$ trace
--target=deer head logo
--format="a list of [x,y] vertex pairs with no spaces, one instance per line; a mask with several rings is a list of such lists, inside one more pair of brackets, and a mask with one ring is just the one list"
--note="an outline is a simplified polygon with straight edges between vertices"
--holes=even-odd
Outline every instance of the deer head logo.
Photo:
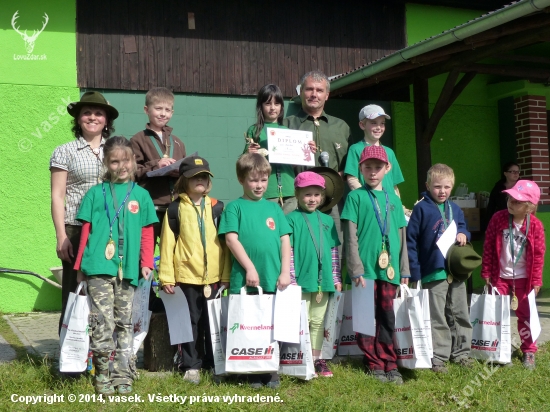
[[19,26],[16,27],[16,21],[18,17],[18,10],[13,15],[11,23],[13,28],[24,40],[26,49],[28,54],[32,53],[34,48],[36,39],[46,26],[49,20],[48,14],[44,13],[44,18],[43,27],[39,30],[33,30],[33,34],[29,36],[26,29],[23,33],[19,30]]

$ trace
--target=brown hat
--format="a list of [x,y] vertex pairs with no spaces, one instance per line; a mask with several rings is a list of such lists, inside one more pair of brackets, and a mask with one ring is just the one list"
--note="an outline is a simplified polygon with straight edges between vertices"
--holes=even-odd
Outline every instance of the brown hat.
[[84,106],[88,106],[99,107],[105,110],[107,114],[109,120],[115,120],[119,115],[118,111],[112,106],[108,102],[102,94],[96,91],[91,91],[83,94],[79,102],[72,102],[67,106],[67,110],[70,115],[75,118],[79,116],[81,108]]
[[318,209],[322,212],[330,211],[341,199],[344,193],[344,182],[338,172],[337,172],[330,168],[319,166],[307,170],[310,172],[314,172],[322,176],[325,181],[325,203]]
[[213,177],[213,175],[210,171],[208,162],[203,158],[196,156],[189,156],[184,158],[179,168],[179,175],[188,178],[190,178],[200,173],[207,173]]

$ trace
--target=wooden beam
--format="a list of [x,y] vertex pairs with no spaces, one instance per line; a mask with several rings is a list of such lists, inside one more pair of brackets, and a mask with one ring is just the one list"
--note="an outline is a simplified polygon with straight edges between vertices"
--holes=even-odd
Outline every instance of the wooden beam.
[[429,96],[428,79],[416,77],[413,82],[414,104],[415,130],[416,155],[417,167],[417,175],[418,193],[420,199],[420,193],[424,191],[427,172],[431,166],[431,152],[430,143],[423,140],[423,134],[429,120]]
[[466,66],[460,66],[457,68],[461,71],[475,71],[480,74],[484,74],[506,76],[513,77],[546,79],[550,78],[550,69],[544,69],[503,65],[479,64],[471,64]]
[[504,60],[515,61],[533,63],[550,64],[550,58],[538,56],[518,55],[496,55],[492,57],[500,60]]
[[436,104],[423,133],[423,139],[426,143],[430,143],[440,121],[446,112],[462,92],[475,76],[476,72],[469,72],[464,75],[457,84],[455,84],[460,72],[456,70],[449,73],[448,77]]

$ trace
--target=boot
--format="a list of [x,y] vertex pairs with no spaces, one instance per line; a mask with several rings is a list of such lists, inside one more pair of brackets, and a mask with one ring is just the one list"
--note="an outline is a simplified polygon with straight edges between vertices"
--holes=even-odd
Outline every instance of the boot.
[[97,394],[107,395],[111,395],[115,394],[115,390],[112,384],[109,373],[109,355],[102,354],[94,355],[93,359],[95,366],[95,389]]

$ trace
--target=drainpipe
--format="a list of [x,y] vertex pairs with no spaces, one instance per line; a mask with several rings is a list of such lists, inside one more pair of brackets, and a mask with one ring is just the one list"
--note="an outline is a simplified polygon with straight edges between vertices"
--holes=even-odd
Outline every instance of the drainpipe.
[[550,0],[522,0],[516,3],[481,17],[457,27],[398,51],[367,66],[362,69],[343,76],[331,82],[331,92],[348,85],[370,77],[425,53],[465,39],[469,37],[483,32],[498,26],[541,10],[550,6]]

